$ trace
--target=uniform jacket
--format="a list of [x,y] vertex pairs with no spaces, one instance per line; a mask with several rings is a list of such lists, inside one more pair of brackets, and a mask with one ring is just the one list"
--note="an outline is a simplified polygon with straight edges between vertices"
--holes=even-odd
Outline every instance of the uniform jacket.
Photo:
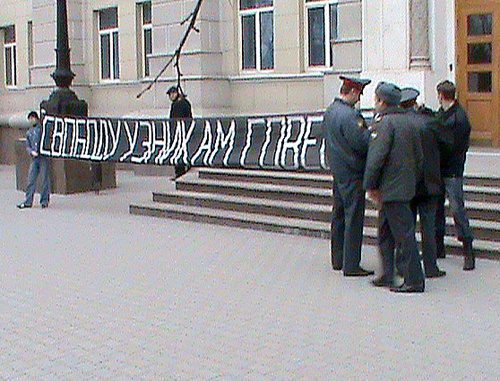
[[184,97],[180,95],[179,95],[177,99],[176,100],[172,102],[170,110],[170,118],[192,118],[192,114],[191,105],[189,101]]
[[326,141],[327,152],[330,168],[335,179],[339,181],[346,181],[352,179],[362,179],[363,176],[370,137],[370,133],[366,128],[364,121],[360,114],[350,105],[337,97],[326,111],[324,116],[323,127],[323,135]]
[[416,187],[423,177],[422,169],[423,161],[422,140],[414,118],[407,115],[405,111],[397,107],[389,107],[381,113],[372,127],[372,138],[370,142],[363,185],[366,190],[378,189],[381,193],[382,202],[409,202],[416,194]]
[[471,130],[471,126],[469,120],[465,111],[457,101],[455,104],[445,111],[441,108],[438,112],[438,117],[443,125],[444,129],[453,136],[453,148],[448,156],[442,158],[442,177],[462,177],[463,175],[466,156],[469,146],[469,142]]
[[32,156],[33,158],[33,153],[37,153],[37,155],[40,151],[41,132],[41,126],[39,122],[38,121],[35,125],[29,128],[27,133],[26,148],[28,155]]
[[407,111],[408,115],[415,118],[415,125],[421,134],[423,155],[423,178],[417,186],[417,196],[433,196],[442,194],[442,183],[440,165],[441,162],[440,157],[448,155],[453,146],[452,137],[444,130],[439,121],[430,110],[425,109],[417,111],[411,109]]

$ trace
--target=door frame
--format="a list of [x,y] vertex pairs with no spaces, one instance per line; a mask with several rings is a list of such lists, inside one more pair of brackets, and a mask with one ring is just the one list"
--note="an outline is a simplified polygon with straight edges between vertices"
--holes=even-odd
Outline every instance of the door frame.
[[[466,0],[456,0],[456,23],[457,27],[456,40],[457,84],[457,97],[460,102],[466,108],[469,101],[491,100],[492,110],[492,125],[488,133],[484,133],[474,132],[474,115],[469,114],[473,128],[471,136],[471,140],[482,145],[491,145],[495,147],[500,147],[500,0],[476,0],[472,3]],[[489,13],[490,9],[493,16],[493,28],[491,37],[470,37],[467,33],[467,15],[471,13]],[[492,63],[485,65],[478,64],[474,65],[468,64],[467,45],[469,41],[480,42],[486,40],[492,40]],[[485,69],[492,71],[492,93],[470,93],[468,90],[468,71],[472,69],[480,71]]]

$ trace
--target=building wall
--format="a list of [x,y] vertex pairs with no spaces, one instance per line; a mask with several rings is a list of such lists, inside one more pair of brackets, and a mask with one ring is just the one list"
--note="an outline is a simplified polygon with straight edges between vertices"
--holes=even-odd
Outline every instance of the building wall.
[[[269,73],[241,71],[241,52],[238,0],[204,0],[197,25],[201,33],[191,33],[184,48],[181,63],[183,78],[182,85],[192,103],[195,116],[252,114],[315,111],[324,109],[339,91],[338,73],[357,74],[371,78],[374,83],[382,79],[396,82],[402,86],[411,85],[422,89],[422,99],[435,107],[434,86],[443,77],[453,78],[455,59],[453,28],[445,27],[454,23],[454,8],[449,1],[429,0],[429,68],[410,68],[411,44],[410,5],[412,0],[339,0],[338,7],[339,30],[337,43],[333,46],[333,68],[307,68],[307,40],[305,0],[274,0],[275,68]],[[136,95],[152,81],[140,77],[138,67],[141,55],[137,42],[137,3],[130,0],[67,0],[72,69],[76,75],[72,87],[80,98],[88,102],[90,115],[130,116],[134,115],[167,116],[170,104],[164,92],[176,81],[174,67],[167,69],[156,85],[138,99]],[[0,121],[23,115],[30,109],[37,109],[40,102],[48,97],[55,85],[49,75],[54,71],[56,37],[55,0],[0,0],[0,27],[16,23],[18,58],[18,89],[5,89],[3,78],[0,84]],[[152,0],[153,54],[150,61],[152,76],[156,75],[172,55],[188,24],[179,25],[179,21],[185,19],[194,8],[196,0]],[[121,80],[105,84],[99,80],[97,10],[118,6]],[[27,61],[28,21],[33,21],[34,61],[30,67]],[[360,106],[371,107],[374,86],[369,86]]]

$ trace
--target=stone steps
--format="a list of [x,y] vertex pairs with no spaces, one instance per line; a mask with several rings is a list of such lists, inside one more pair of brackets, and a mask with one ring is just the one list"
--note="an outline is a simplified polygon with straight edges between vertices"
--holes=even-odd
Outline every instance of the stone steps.
[[[300,173],[205,168],[194,169],[176,181],[176,191],[153,191],[153,200],[149,203],[130,206],[130,213],[134,214],[221,224],[230,226],[318,237],[329,238],[332,193],[331,188],[331,176],[323,173]],[[500,191],[500,183],[496,179],[472,178],[467,180],[468,185],[464,187],[468,201],[470,194],[482,196],[480,201],[472,200],[466,202],[467,211],[476,240],[475,249],[478,255],[500,257],[500,199],[492,197],[490,202],[488,197]],[[368,201],[365,217],[364,244],[376,244],[376,226],[378,213]],[[451,236],[455,233],[452,219],[447,217],[447,252],[458,252],[460,243]]]

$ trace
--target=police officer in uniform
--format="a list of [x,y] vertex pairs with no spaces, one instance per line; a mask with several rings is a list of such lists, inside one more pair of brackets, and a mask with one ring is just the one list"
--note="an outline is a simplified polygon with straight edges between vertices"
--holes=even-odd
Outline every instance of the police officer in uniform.
[[331,171],[333,175],[333,203],[331,227],[331,255],[333,270],[343,270],[344,276],[367,276],[375,273],[360,267],[361,253],[365,207],[365,194],[362,183],[370,135],[362,116],[354,107],[359,100],[365,86],[369,84],[371,80],[351,77],[339,76],[343,83],[340,90],[340,96],[329,106],[324,115],[323,134],[326,140],[327,154]]
[[416,127],[421,135],[424,158],[423,165],[423,179],[417,186],[417,192],[410,205],[416,221],[417,212],[420,218],[420,225],[422,236],[422,250],[425,274],[426,278],[433,278],[445,276],[446,272],[439,269],[437,265],[437,251],[435,231],[435,221],[438,199],[442,193],[440,163],[441,152],[449,151],[452,145],[451,136],[447,138],[443,129],[438,121],[433,115],[432,111],[423,107],[417,108],[416,100],[420,93],[415,89],[410,87],[402,89],[401,107],[407,111],[408,116],[414,118]]
[[[375,91],[375,110],[379,116],[373,126],[364,177],[364,186],[368,193],[368,197],[380,205],[378,238],[383,267],[383,274],[371,282],[376,286],[390,287],[391,291],[407,293],[424,292],[425,281],[419,257],[418,249],[415,237],[415,225],[410,203],[416,193],[417,184],[423,177],[422,173],[423,155],[420,135],[413,122],[399,106],[401,98],[401,91],[396,85],[385,82],[380,82]],[[398,262],[405,282],[399,286],[394,286],[394,260],[396,247],[398,250]]]

